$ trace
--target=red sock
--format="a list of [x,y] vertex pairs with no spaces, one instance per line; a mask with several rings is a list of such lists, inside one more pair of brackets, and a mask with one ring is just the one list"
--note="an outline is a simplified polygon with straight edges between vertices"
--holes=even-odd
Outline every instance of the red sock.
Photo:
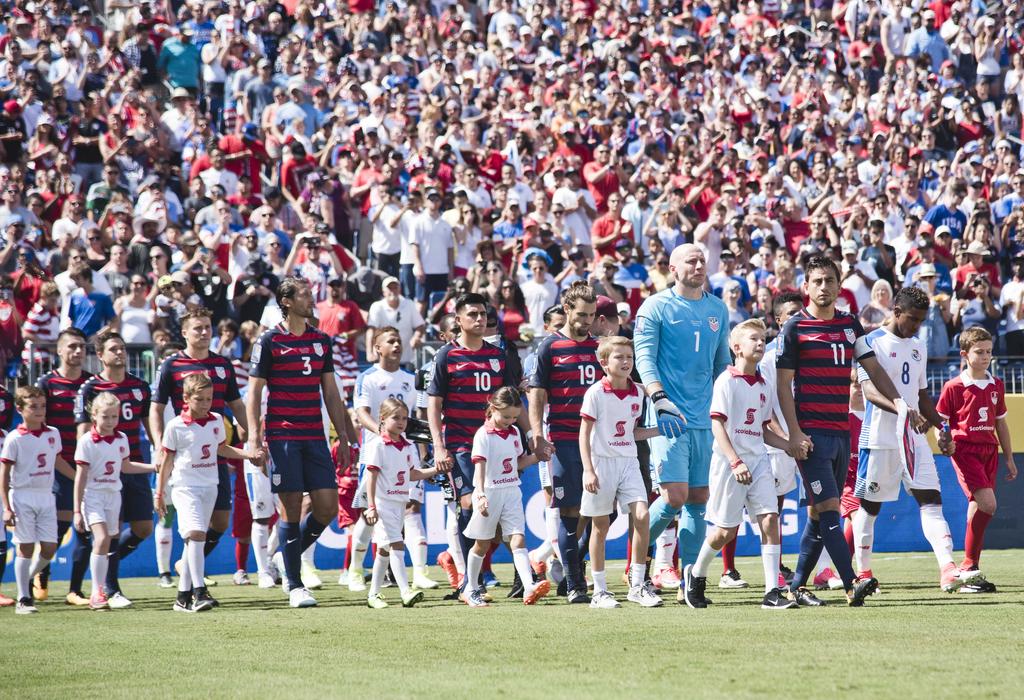
[[851,556],[854,554],[855,548],[853,534],[852,517],[845,518],[844,534]]
[[721,552],[723,567],[723,571],[735,570],[735,555],[737,543],[736,539],[734,538],[724,546]]
[[494,552],[499,548],[499,543],[495,542],[492,542],[484,558],[481,571],[492,571],[492,559]]
[[247,566],[249,547],[249,542],[244,542],[240,540],[236,540],[235,547],[236,569],[243,571],[247,570]]
[[351,566],[352,550],[352,546],[353,542],[352,538],[352,534],[350,531],[347,536],[346,546],[345,551],[343,562],[343,569],[347,569]]
[[983,546],[985,531],[993,516],[979,509],[968,520],[965,538],[965,556],[960,568],[969,569],[978,567]]

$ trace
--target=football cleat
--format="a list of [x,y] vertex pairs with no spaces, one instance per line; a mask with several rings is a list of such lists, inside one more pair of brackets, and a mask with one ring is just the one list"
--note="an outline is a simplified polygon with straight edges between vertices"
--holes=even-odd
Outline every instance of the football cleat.
[[794,601],[790,600],[785,596],[780,588],[774,588],[763,597],[761,609],[780,609],[799,608],[798,604]]
[[33,597],[35,601],[40,602],[46,601],[48,597],[49,569],[46,567],[33,578]]
[[590,608],[597,609],[611,609],[620,608],[621,605],[609,591],[597,591],[591,599],[589,605]]
[[499,587],[502,585],[492,570],[482,571],[482,580],[485,587],[489,589]]
[[39,613],[38,609],[35,607],[31,598],[24,597],[18,600],[15,611],[16,614],[25,615]]
[[425,572],[414,572],[412,583],[413,587],[422,590],[431,590],[439,588],[439,583],[429,578]]
[[365,577],[364,570],[360,567],[353,567],[349,569],[348,580],[348,590],[354,592],[362,592],[366,590]]
[[192,610],[195,612],[200,612],[211,609],[216,606],[206,587],[196,588],[193,595]]
[[652,574],[652,581],[655,588],[662,590],[674,588],[678,588],[681,582],[677,572],[674,568],[664,568]]
[[556,584],[561,583],[564,579],[564,567],[558,559],[553,559],[550,568],[551,578]]
[[111,609],[125,609],[130,607],[134,604],[130,600],[119,591],[108,596],[108,604]]
[[464,595],[464,602],[470,607],[487,607],[490,605],[484,596],[485,590],[482,586],[465,594]]
[[785,594],[787,599],[798,604],[799,606],[814,607],[821,607],[827,604],[818,598],[806,587],[800,587],[795,590],[790,589]]
[[323,587],[323,582],[319,576],[317,570],[307,564],[303,563],[300,576],[304,587],[311,590],[318,590]]
[[232,579],[234,585],[238,586],[242,586],[251,585],[251,582],[248,576],[246,571],[242,570],[237,570],[233,575]]
[[273,589],[277,584],[272,576],[268,573],[260,573],[258,576],[258,589]]
[[157,585],[161,588],[174,588],[175,584],[172,578],[170,573],[163,573],[159,575]]
[[574,590],[567,593],[567,602],[571,604],[589,604],[591,600],[586,591],[582,590]]
[[724,572],[719,581],[719,588],[727,589],[736,588],[746,588],[750,586],[741,576],[737,570],[733,569]]
[[859,579],[854,583],[853,587],[846,592],[849,607],[858,607],[862,606],[866,598],[877,590],[878,584],[877,580],[873,578],[867,578]]
[[192,596],[190,592],[180,593],[179,594],[172,608],[173,612],[190,613],[195,612],[192,607]]
[[663,605],[663,601],[656,593],[652,585],[642,585],[640,586],[634,586],[630,588],[627,594],[627,600],[643,607],[659,607]]
[[525,587],[517,570],[516,572],[515,570],[512,584],[505,598],[522,598],[525,594]]
[[65,599],[67,605],[78,606],[85,606],[89,605],[89,598],[87,598],[78,592],[69,592]]
[[787,586],[790,584],[795,573],[785,565],[780,565],[780,574],[785,580]]
[[367,607],[374,609],[383,609],[388,607],[388,604],[381,593],[367,597]]
[[523,599],[524,605],[534,605],[539,600],[549,594],[551,587],[550,583],[546,579],[540,581],[527,591],[524,591]]
[[704,594],[706,587],[706,577],[700,577],[693,575],[692,565],[687,565],[684,569],[684,584],[680,589],[683,593],[683,600],[688,607],[695,609],[703,609],[707,607],[707,603],[705,599]]
[[411,608],[423,600],[425,594],[421,591],[414,588],[401,595],[402,602],[402,606],[406,608]]
[[94,590],[89,600],[89,608],[93,610],[99,610],[108,609],[108,601],[105,593],[101,590]]
[[293,608],[304,608],[316,606],[317,602],[307,589],[303,587],[299,587],[289,591],[289,605]]
[[958,569],[954,563],[950,562],[943,567],[940,577],[940,586],[943,591],[947,593],[956,593],[962,586],[974,583],[973,578],[969,580],[964,580],[961,576],[962,572]]
[[[836,574],[831,567],[826,567],[815,576],[813,580],[813,584],[816,590],[839,590],[843,588],[842,580]],[[865,578],[871,578],[870,572],[866,572]]]

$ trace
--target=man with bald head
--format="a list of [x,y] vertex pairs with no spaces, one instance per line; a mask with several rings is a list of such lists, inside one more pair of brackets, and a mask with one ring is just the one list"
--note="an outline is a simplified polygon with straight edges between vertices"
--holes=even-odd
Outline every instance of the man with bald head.
[[704,509],[708,498],[708,481],[712,442],[710,407],[713,382],[730,363],[728,311],[723,301],[706,290],[707,264],[703,247],[685,243],[673,249],[670,260],[671,287],[648,298],[638,311],[634,339],[637,368],[656,412],[662,436],[651,440],[651,459],[661,494],[650,509],[651,543],[655,540],[675,518],[680,516],[679,551],[683,566],[694,563],[705,535]]

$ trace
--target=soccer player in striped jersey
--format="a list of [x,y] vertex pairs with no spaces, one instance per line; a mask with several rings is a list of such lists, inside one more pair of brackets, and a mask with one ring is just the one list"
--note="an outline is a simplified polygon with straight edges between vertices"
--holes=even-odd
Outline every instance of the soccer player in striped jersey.
[[[440,348],[435,356],[434,369],[428,389],[428,418],[433,443],[435,466],[443,473],[450,472],[454,489],[460,505],[458,528],[464,557],[474,544],[464,533],[472,515],[472,500],[474,467],[471,457],[472,442],[476,431],[485,420],[488,397],[491,393],[504,386],[516,388],[517,378],[513,377],[504,351],[484,341],[487,317],[486,299],[481,294],[471,293],[460,296],[456,301],[455,312],[460,331],[458,337]],[[474,588],[478,582],[469,582]]]
[[[237,441],[244,443],[248,435],[246,414],[231,361],[223,356],[209,351],[213,332],[210,310],[198,307],[187,312],[180,319],[185,349],[166,358],[159,367],[155,384],[156,391],[148,416],[150,431],[156,446],[161,446],[168,404],[174,416],[180,415],[185,404],[183,389],[185,377],[201,372],[210,378],[213,386],[213,404],[209,410],[223,416],[227,406],[238,425]],[[218,490],[212,518],[206,533],[204,552],[206,557],[215,548],[230,523],[232,490],[227,460],[218,456]],[[173,505],[170,505],[167,516],[159,521],[157,527],[157,560],[161,585],[167,587],[170,582],[170,562],[171,522],[173,518]]]
[[[249,435],[249,453],[257,453],[266,438],[272,462],[271,487],[280,503],[279,537],[283,544],[283,557],[290,605],[297,608],[314,606],[317,602],[301,582],[301,553],[312,545],[336,516],[338,507],[335,468],[326,439],[321,413],[321,397],[340,440],[338,455],[343,467],[348,464],[349,448],[347,424],[348,416],[335,379],[329,338],[310,324],[315,308],[312,291],[306,280],[288,276],[276,289],[276,298],[283,315],[283,322],[260,335],[253,350],[250,383],[246,400]],[[308,492],[311,504],[311,513],[301,522],[303,492]],[[268,390],[265,424],[261,403],[264,387]]]
[[[653,402],[662,436],[652,440],[652,464],[656,465],[660,496],[650,508],[651,538],[652,543],[675,518],[679,517],[679,550],[682,565],[694,564],[706,533],[704,513],[709,494],[709,478],[712,444],[710,409],[713,382],[731,361],[728,343],[729,317],[724,301],[704,290],[707,279],[707,265],[703,249],[693,244],[684,244],[673,250],[670,260],[673,286],[647,299],[638,311],[635,332],[636,364],[648,394]],[[681,588],[676,599],[684,604]]]
[[[81,387],[92,375],[82,370],[86,352],[86,337],[79,329],[69,328],[58,335],[56,352],[60,360],[60,366],[39,378],[36,385],[46,393],[47,413],[48,424],[60,431],[62,446],[61,457],[70,464],[74,464],[74,455],[77,438],[75,412],[76,398]],[[72,555],[72,569],[66,603],[76,605],[87,605],[89,601],[83,594],[81,587],[88,566],[91,549],[91,534],[79,531],[76,535],[76,542]],[[71,525],[74,503],[74,482],[59,472],[55,475],[57,490],[58,546]],[[34,583],[33,594],[37,600],[47,600],[49,568],[40,572]]]
[[[819,606],[824,604],[804,587],[823,547],[827,550],[843,582],[849,606],[859,606],[878,587],[875,578],[856,580],[839,517],[841,489],[846,477],[850,451],[849,398],[850,372],[854,358],[860,363],[880,394],[893,401],[900,398],[896,388],[863,338],[864,332],[857,318],[835,308],[840,276],[837,265],[827,257],[815,256],[806,263],[802,290],[809,300],[806,308],[793,315],[782,329],[776,365],[779,406],[789,431],[789,455],[797,460],[814,514],[808,519],[801,537],[799,560],[787,597],[801,605]],[[911,421],[919,421],[916,411],[910,411]]]
[[[903,401],[903,407],[878,394],[862,366],[857,371],[867,404],[859,441],[858,473],[854,493],[860,500],[860,507],[852,516],[856,568],[860,578],[872,578],[871,565],[875,521],[883,503],[898,500],[900,482],[918,503],[922,529],[937,558],[940,570],[940,585],[946,592],[954,592],[964,585],[977,582],[969,576],[964,579],[953,561],[953,544],[948,524],[943,515],[939,479],[932,453],[924,433],[932,427],[939,429],[939,448],[948,454],[952,442],[948,433],[941,431],[943,419],[936,410],[927,388],[926,371],[926,345],[915,337],[927,314],[930,302],[927,293],[916,287],[905,287],[894,296],[892,316],[883,326],[867,335],[866,340],[881,367],[892,377]],[[914,428],[914,458],[909,465],[901,457],[903,432],[899,416],[908,407],[917,410],[921,418]]]
[[596,314],[597,297],[593,288],[586,282],[578,281],[572,284],[563,296],[563,308],[566,314],[566,322],[562,329],[546,337],[538,349],[535,369],[530,379],[529,414],[535,450],[539,453],[549,452],[553,454],[549,466],[552,484],[551,507],[559,510],[558,536],[559,552],[564,568],[567,600],[571,603],[590,603],[582,567],[584,555],[579,548],[579,538],[585,526],[580,521],[584,467],[579,446],[583,398],[588,388],[604,376],[596,355],[597,340],[589,334]]
[[[102,371],[82,384],[76,400],[75,413],[79,436],[89,432],[92,427],[89,409],[92,400],[100,393],[106,391],[113,393],[120,400],[121,419],[116,429],[128,437],[131,460],[137,462],[150,461],[141,451],[142,432],[146,430],[150,445],[154,444],[144,417],[148,414],[151,391],[147,383],[127,372],[127,352],[126,345],[120,334],[108,330],[95,338],[96,352]],[[109,606],[114,609],[130,607],[131,601],[120,592],[118,577],[120,560],[129,555],[153,532],[153,501],[149,478],[146,474],[122,474],[122,522],[129,525],[121,533],[110,554],[107,575],[106,592]]]

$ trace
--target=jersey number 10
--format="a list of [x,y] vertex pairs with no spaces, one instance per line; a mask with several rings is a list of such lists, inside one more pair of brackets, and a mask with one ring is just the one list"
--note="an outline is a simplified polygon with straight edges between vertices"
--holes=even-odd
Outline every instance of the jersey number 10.
[[490,374],[481,372],[474,372],[475,386],[475,392],[486,392],[491,390],[492,384],[492,378]]

